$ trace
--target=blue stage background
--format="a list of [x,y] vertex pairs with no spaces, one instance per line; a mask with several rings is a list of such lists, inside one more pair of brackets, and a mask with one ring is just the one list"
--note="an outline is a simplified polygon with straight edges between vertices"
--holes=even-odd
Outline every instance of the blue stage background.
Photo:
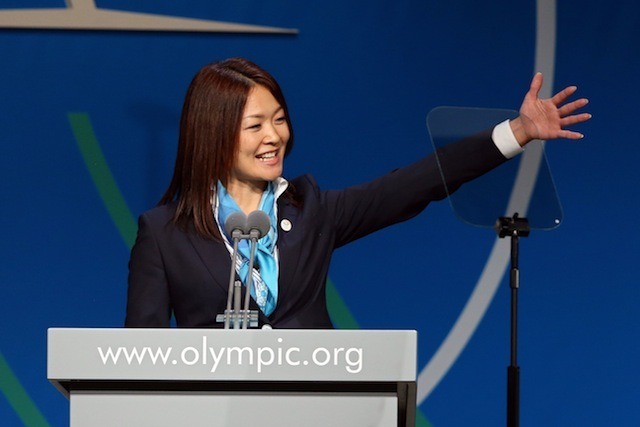
[[[324,188],[339,188],[371,179],[431,152],[425,121],[428,111],[440,105],[517,109],[534,71],[536,2],[450,0],[349,2],[330,0],[318,2],[236,0],[232,2],[149,0],[97,0],[97,6],[103,8],[300,29],[298,35],[30,30],[0,29],[0,182],[2,186],[0,265],[0,392],[0,426],[67,426],[69,402],[46,380],[46,330],[50,327],[118,327],[123,325],[129,245],[112,218],[121,217],[124,225],[155,204],[166,187],[172,171],[182,97],[193,74],[205,63],[232,56],[247,56],[276,75],[287,95],[297,143],[285,167],[286,177],[311,172]],[[630,0],[614,2],[566,0],[558,3],[555,67],[554,90],[574,83],[591,101],[592,122],[575,127],[587,135],[581,142],[557,141],[547,144],[547,154],[564,211],[564,223],[552,232],[536,231],[521,241],[520,363],[522,367],[521,426],[640,426],[639,318],[635,304],[640,303],[637,213],[640,209],[637,164],[640,153],[636,133],[640,44],[640,4]],[[447,202],[440,202],[412,221],[377,233],[336,252],[330,278],[360,328],[419,330],[419,371],[427,364],[450,330],[474,287],[496,238],[491,230],[472,228],[456,220]],[[420,404],[421,426],[502,425],[505,418],[509,333],[508,285],[505,279],[467,347],[432,393]],[[87,118],[125,202],[123,210],[110,214],[95,184],[74,131],[74,118]],[[64,0],[0,0],[0,9],[64,7]]]

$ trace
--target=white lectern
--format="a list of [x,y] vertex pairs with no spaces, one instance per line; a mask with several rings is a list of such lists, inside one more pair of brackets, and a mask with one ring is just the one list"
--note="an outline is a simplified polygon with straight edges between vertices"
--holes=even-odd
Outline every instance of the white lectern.
[[265,427],[304,426],[390,426],[415,427],[417,333],[413,331],[307,330],[121,329],[52,329],[48,330],[48,378],[70,401],[70,423],[72,427],[129,426],[256,426]]

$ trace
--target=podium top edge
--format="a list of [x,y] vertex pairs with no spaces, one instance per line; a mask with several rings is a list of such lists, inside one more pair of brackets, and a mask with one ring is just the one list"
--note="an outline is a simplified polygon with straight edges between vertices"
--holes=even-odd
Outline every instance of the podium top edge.
[[409,334],[417,334],[417,330],[413,329],[281,329],[277,328],[273,329],[251,329],[245,330],[213,328],[154,328],[100,327],[49,327],[46,332],[71,331],[93,331],[97,332],[124,331],[170,331],[174,333],[181,331],[194,331],[208,333],[248,333],[290,333],[319,334],[334,333],[338,334],[349,333],[386,333]]

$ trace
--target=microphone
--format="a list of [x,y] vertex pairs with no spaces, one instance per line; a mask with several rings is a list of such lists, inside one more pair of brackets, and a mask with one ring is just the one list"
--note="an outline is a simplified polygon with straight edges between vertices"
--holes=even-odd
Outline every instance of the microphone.
[[248,324],[249,302],[249,291],[252,285],[253,266],[255,257],[255,253],[258,239],[259,239],[268,234],[271,225],[269,216],[264,212],[260,210],[254,210],[247,216],[246,227],[251,241],[249,265],[249,274],[247,280],[247,293],[245,294],[244,309],[244,328]]
[[242,234],[246,234],[247,230],[246,223],[247,225],[247,217],[243,212],[239,211],[240,212],[234,212],[230,214],[225,222],[225,232],[234,239],[240,239]]
[[269,216],[264,212],[260,210],[255,210],[248,215],[246,222],[246,230],[249,234],[252,239],[254,238],[259,239],[268,234],[271,225]]
[[[242,212],[235,212],[230,214],[224,224],[226,233],[231,236],[233,245],[231,264],[227,302],[224,319],[224,328],[229,330],[230,324],[230,319],[232,315],[231,308],[235,292],[235,283],[236,263],[238,252],[239,241],[246,235],[246,226],[247,220],[246,215]],[[235,318],[234,322],[234,326],[239,324]]]

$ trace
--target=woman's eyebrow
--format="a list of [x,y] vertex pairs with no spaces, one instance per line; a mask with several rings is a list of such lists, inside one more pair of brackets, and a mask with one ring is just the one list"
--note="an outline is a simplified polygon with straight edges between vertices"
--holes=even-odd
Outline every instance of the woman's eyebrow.
[[[266,117],[265,114],[259,113],[255,114],[253,114],[243,117],[243,121],[244,119],[257,118],[264,118]],[[284,109],[282,108],[284,107],[280,106],[273,112],[272,116],[278,113]]]

